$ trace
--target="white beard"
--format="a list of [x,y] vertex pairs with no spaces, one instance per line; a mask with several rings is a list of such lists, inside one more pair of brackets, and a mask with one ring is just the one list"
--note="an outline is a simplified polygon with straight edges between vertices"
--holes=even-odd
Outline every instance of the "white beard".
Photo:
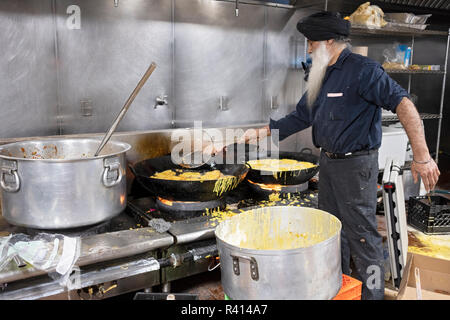
[[331,57],[327,50],[324,42],[321,42],[315,52],[311,53],[312,61],[312,65],[308,76],[308,80],[306,84],[307,96],[307,103],[308,107],[312,107],[316,100],[322,86],[323,79],[325,75],[328,65],[331,59]]

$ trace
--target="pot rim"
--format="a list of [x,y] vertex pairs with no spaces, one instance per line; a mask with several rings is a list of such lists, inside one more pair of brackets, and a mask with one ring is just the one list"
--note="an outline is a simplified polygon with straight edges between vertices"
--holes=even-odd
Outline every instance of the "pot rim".
[[[320,211],[329,215],[331,219],[336,219],[339,224],[339,227],[335,234],[329,238],[322,241],[306,247],[302,247],[289,249],[279,250],[264,250],[247,248],[243,247],[239,247],[231,244],[227,242],[223,239],[218,236],[217,230],[220,224],[215,228],[214,233],[216,240],[222,244],[229,249],[232,249],[238,252],[248,252],[249,254],[262,256],[273,255],[291,255],[296,254],[302,252],[306,252],[314,250],[318,247],[327,246],[330,242],[340,241],[340,237],[342,229],[342,222],[336,217],[330,213],[326,212],[326,211],[314,208],[305,207],[305,209],[310,209]],[[288,207],[290,206],[273,206],[272,208],[279,208]],[[264,208],[269,208],[268,206]],[[233,217],[229,218],[232,219]]]
[[216,240],[221,243],[225,247],[230,250],[241,253],[247,253],[248,255],[261,256],[278,256],[283,255],[281,256],[293,255],[301,253],[305,253],[309,251],[315,250],[319,247],[324,247],[328,245],[333,242],[333,243],[340,238],[340,228],[339,232],[330,238],[323,241],[310,246],[290,249],[278,250],[267,250],[253,249],[242,247],[238,247],[230,244],[221,239],[216,235]]
[[[44,159],[22,158],[4,155],[0,154],[0,159],[5,159],[13,161],[35,161],[39,162],[60,163],[68,163],[73,162],[94,160],[106,158],[118,155],[125,153],[131,149],[131,145],[127,143],[123,142],[110,140],[106,144],[112,143],[120,146],[124,148],[124,150],[104,155],[99,155],[95,157],[74,158],[66,159]],[[92,138],[67,138],[57,139],[51,138],[53,139],[29,140],[16,142],[0,145],[0,151],[5,150],[6,148],[18,145],[22,143],[30,142],[34,142],[38,143],[41,142],[50,143],[54,142],[56,143],[64,141],[81,141],[79,140],[97,142],[100,146],[101,140]]]

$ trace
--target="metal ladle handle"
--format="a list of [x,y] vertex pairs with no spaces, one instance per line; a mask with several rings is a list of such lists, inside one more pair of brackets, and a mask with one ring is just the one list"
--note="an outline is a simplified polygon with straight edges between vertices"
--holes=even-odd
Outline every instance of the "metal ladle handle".
[[125,115],[129,108],[131,104],[147,80],[156,68],[156,65],[153,61],[147,70],[126,102],[124,106],[115,120],[107,133],[103,139],[101,143],[94,156],[98,156],[98,155],[109,140],[119,123]]

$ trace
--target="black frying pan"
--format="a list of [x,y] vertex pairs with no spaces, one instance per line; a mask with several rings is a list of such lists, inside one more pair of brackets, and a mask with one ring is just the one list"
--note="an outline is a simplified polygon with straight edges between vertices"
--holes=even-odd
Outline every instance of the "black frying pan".
[[[300,170],[284,171],[283,172],[265,171],[254,169],[247,163],[250,168],[246,178],[251,181],[257,183],[271,184],[288,185],[295,185],[304,183],[308,181],[319,171],[319,158],[311,153],[301,152],[279,152],[279,159],[294,159],[300,161],[310,162],[317,165],[314,167]],[[263,159],[263,157],[259,157],[259,159]],[[270,157],[270,152],[267,156]]]
[[[212,168],[188,170],[177,165],[171,161],[171,155],[144,160],[137,163],[130,167],[137,180],[143,187],[154,195],[170,200],[177,201],[208,201],[220,198],[233,189],[231,188],[221,193],[214,191],[217,180],[197,181],[184,181],[150,178],[154,173],[172,169],[182,169],[185,171],[190,171],[203,172],[212,170]],[[244,179],[249,170],[245,164],[217,164],[214,169],[220,170],[225,175],[230,175],[236,177],[238,181],[235,187]]]

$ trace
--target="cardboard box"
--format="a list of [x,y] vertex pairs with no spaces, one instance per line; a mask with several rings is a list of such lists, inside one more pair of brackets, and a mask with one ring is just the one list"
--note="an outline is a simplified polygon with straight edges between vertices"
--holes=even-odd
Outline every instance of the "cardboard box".
[[397,296],[397,300],[418,300],[418,294],[416,288],[416,282],[415,271],[417,267],[418,269],[420,277],[420,283],[422,300],[450,300],[450,260],[441,259],[409,252],[407,253],[407,261],[400,286]]

